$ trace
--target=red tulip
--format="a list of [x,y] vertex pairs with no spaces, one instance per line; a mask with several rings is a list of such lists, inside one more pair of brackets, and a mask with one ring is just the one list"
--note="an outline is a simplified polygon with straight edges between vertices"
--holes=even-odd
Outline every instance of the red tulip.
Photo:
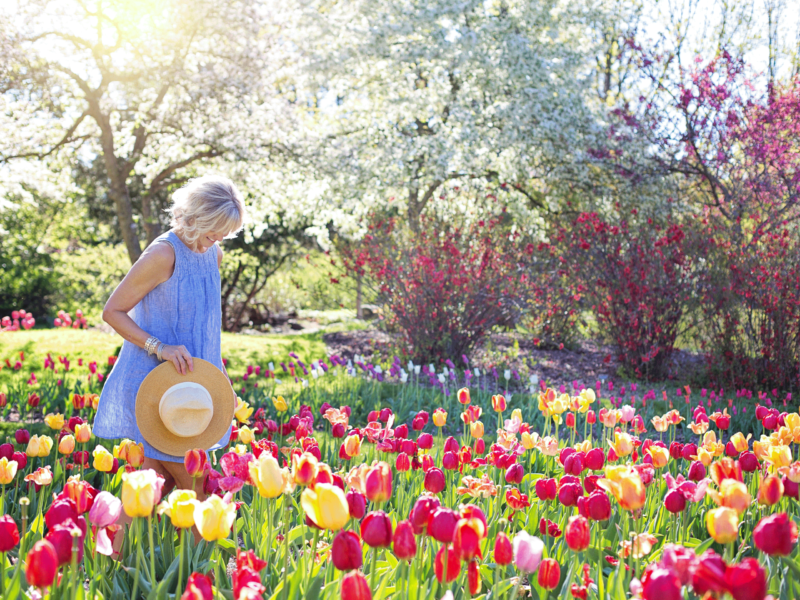
[[579,515],[570,517],[565,532],[565,539],[568,547],[573,551],[580,552],[588,548],[591,535],[589,523],[585,517]]
[[578,498],[583,495],[583,488],[577,483],[567,483],[561,485],[558,490],[558,499],[561,504],[566,507],[577,506]]
[[56,576],[59,565],[59,558],[52,543],[45,538],[36,542],[28,553],[26,559],[27,563],[25,573],[27,581],[31,586],[42,588],[48,587],[53,584]]
[[611,516],[611,505],[607,493],[601,490],[596,490],[590,494],[586,500],[586,510],[588,518],[595,521],[607,521]]
[[181,595],[180,600],[214,600],[214,595],[212,587],[212,582],[209,576],[197,572],[193,572],[188,579],[186,588],[183,594]]
[[366,510],[366,497],[356,490],[351,490],[346,493],[346,498],[348,505],[350,517],[357,520],[361,519],[364,515]]
[[460,517],[459,514],[452,510],[444,507],[439,507],[430,514],[427,530],[428,535],[440,542],[448,544],[452,542],[456,525]]
[[675,514],[683,512],[687,505],[687,501],[685,495],[678,489],[676,488],[669,491],[664,498],[664,506],[669,512]]
[[68,520],[77,523],[78,517],[77,509],[73,500],[67,497],[55,500],[45,514],[45,522],[49,530]]
[[695,594],[702,596],[707,593],[720,594],[728,591],[725,582],[725,578],[727,566],[722,558],[712,550],[706,550],[698,559],[692,578],[692,584]]
[[767,590],[767,583],[765,571],[756,558],[744,558],[740,563],[728,566],[725,576],[725,583],[728,590],[733,596],[735,600],[764,600]]
[[800,486],[796,483],[791,481],[787,476],[782,476],[782,482],[784,486],[784,495],[788,497],[796,499],[800,499]]
[[646,571],[642,579],[643,595],[643,600],[682,600],[683,596],[681,592],[681,583],[677,576],[671,571],[665,568],[656,568]]
[[[460,570],[460,562],[457,555],[452,547],[447,546],[448,557],[447,572],[447,584],[453,581],[459,576]],[[445,546],[442,546],[438,552],[435,559],[435,574],[440,584],[444,579],[444,556]]]
[[758,459],[754,453],[749,451],[744,451],[739,457],[739,464],[743,472],[752,472],[756,471],[759,467],[759,463]]
[[430,433],[423,433],[418,436],[417,442],[418,448],[424,450],[432,448],[434,439]]
[[424,483],[425,490],[433,494],[439,494],[446,488],[446,480],[444,474],[441,469],[434,467],[428,470],[425,474]]
[[444,453],[450,452],[457,453],[460,449],[458,441],[454,437],[450,436],[445,440],[443,450]]
[[371,600],[372,596],[367,580],[360,571],[351,571],[342,578],[341,587],[341,600]]
[[592,425],[596,423],[596,415],[595,411],[591,410],[588,410],[586,416],[587,424]]
[[539,586],[547,590],[552,590],[556,588],[560,582],[561,572],[559,563],[555,560],[551,558],[545,558],[540,564],[537,579]]
[[520,484],[524,477],[524,469],[522,465],[515,463],[508,467],[505,473],[505,481],[510,484]]
[[83,553],[83,536],[81,530],[74,521],[68,520],[52,528],[45,537],[54,547],[59,561],[59,566],[70,564],[72,556],[73,540],[74,535],[77,539],[77,548],[78,552],[77,557],[78,562],[82,561]]
[[14,451],[14,446],[9,443],[0,444],[0,458],[5,458],[10,461],[12,459]]
[[753,531],[754,545],[763,552],[769,555],[777,555],[786,556],[791,553],[798,539],[798,529],[796,523],[784,513],[779,513],[762,518]]
[[392,496],[392,471],[388,464],[384,462],[380,462],[369,469],[365,478],[365,494],[367,498],[373,502],[379,503],[387,501]]
[[331,548],[331,555],[334,567],[341,571],[348,571],[361,568],[363,561],[363,553],[360,538],[355,532],[347,530],[342,530],[334,537]]
[[416,502],[410,513],[409,518],[414,534],[419,535],[426,534],[429,520],[431,515],[440,505],[439,499],[428,496],[421,496]]
[[688,479],[696,482],[701,480],[705,478],[707,473],[705,466],[699,461],[694,461],[690,466],[688,473]]
[[393,540],[393,550],[398,559],[411,561],[416,556],[417,548],[413,528],[411,522],[407,520],[403,520],[398,523],[395,529]]
[[366,544],[373,548],[386,547],[390,546],[392,541],[392,521],[384,511],[373,511],[366,515],[361,524],[361,537]]
[[442,463],[442,467],[446,470],[454,470],[458,469],[459,465],[459,461],[457,453],[453,452],[447,452],[443,454]]
[[600,448],[595,448],[586,453],[584,464],[589,470],[597,471],[603,469],[605,461],[605,456],[603,450]]
[[538,499],[544,501],[551,501],[555,499],[557,494],[557,485],[555,479],[540,479],[535,482],[535,492]]
[[[19,532],[16,523],[10,515],[5,515],[0,518],[0,553],[5,553],[16,547],[20,540]],[[0,557],[0,560],[5,560],[5,557]]]
[[232,576],[232,590],[234,598],[258,598],[266,589],[263,585],[260,575],[253,569],[247,566],[243,566],[235,570]]
[[411,467],[411,463],[408,454],[402,452],[397,455],[395,467],[398,472],[405,472],[409,471]]
[[408,426],[405,424],[401,424],[394,429],[394,434],[395,438],[400,439],[406,439],[408,436]]
[[777,504],[781,500],[784,491],[781,479],[775,475],[769,475],[760,484],[758,492],[758,498],[759,504],[770,506]]
[[203,449],[194,449],[186,452],[184,459],[184,465],[189,476],[194,478],[203,476],[207,462],[207,455]]
[[25,429],[17,429],[14,435],[16,443],[20,445],[27,445],[30,440],[30,433]]
[[[479,569],[478,561],[471,561],[468,563],[467,574],[467,582],[469,587],[470,595],[474,596],[480,593],[481,587],[481,579]],[[448,569],[449,571],[449,564]]]
[[592,474],[584,477],[583,484],[585,490],[587,494],[591,494],[598,489],[597,482],[601,476]]
[[486,524],[477,518],[462,518],[457,523],[454,531],[453,540],[453,548],[457,556],[464,561],[469,561],[476,557],[481,558],[480,543],[486,534]]
[[507,535],[503,532],[498,532],[495,540],[494,553],[495,563],[502,566],[510,565],[513,560],[513,547],[511,542]]

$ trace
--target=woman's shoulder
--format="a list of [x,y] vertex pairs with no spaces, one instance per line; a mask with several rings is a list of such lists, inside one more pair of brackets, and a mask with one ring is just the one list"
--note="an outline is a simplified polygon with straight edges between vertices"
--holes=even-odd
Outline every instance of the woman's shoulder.
[[156,279],[166,281],[172,275],[175,264],[175,250],[169,241],[165,239],[156,239],[145,250],[136,262],[136,266],[142,271],[154,275]]

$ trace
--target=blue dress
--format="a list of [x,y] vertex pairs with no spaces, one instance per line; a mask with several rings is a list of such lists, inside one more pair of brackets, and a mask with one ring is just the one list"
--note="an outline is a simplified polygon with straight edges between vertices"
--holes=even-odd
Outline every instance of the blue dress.
[[[197,253],[188,248],[172,230],[156,238],[153,243],[168,243],[173,247],[175,255],[174,271],[170,279],[154,288],[136,305],[131,314],[134,321],[146,332],[168,345],[184,345],[192,356],[207,360],[224,372],[221,355],[221,296],[218,251],[216,244],[203,253]],[[135,415],[135,400],[140,385],[149,372],[160,364],[155,354],[149,356],[145,350],[126,340],[101,393],[93,430],[97,437],[108,439],[127,438],[143,444],[145,457],[164,461],[183,462],[185,456],[174,456],[158,451],[145,441],[137,426]],[[220,442],[208,450],[215,450],[228,444],[230,429]]]

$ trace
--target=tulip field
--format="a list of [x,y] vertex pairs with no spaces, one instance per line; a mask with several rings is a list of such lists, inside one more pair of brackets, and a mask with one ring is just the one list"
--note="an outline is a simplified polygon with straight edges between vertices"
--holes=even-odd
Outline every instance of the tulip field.
[[4,598],[309,599],[545,598],[674,600],[684,598],[787,599],[800,597],[800,568],[797,561],[800,416],[778,393],[760,393],[693,390],[687,386],[659,393],[604,381],[557,386],[515,373],[462,368],[393,363],[375,366],[358,357],[305,361],[294,354],[278,365],[250,366],[231,381],[239,398],[229,447],[216,452],[188,451],[183,463],[195,482],[195,490],[168,489],[162,476],[144,467],[143,447],[129,440],[102,440],[91,435],[106,359],[70,369],[69,358],[48,356],[43,369],[19,368],[0,398],[5,424],[15,417],[0,446],[0,593]]

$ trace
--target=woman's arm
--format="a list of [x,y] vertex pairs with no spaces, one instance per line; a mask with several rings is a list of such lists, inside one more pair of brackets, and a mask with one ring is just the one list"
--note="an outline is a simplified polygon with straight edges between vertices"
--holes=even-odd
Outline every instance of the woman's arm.
[[[172,276],[175,260],[174,251],[170,245],[165,243],[158,243],[147,248],[109,298],[103,310],[103,320],[125,339],[143,349],[150,334],[141,329],[128,314],[149,292]],[[192,357],[184,346],[165,345],[162,351],[162,358],[172,361],[178,372],[182,374],[193,370]]]

